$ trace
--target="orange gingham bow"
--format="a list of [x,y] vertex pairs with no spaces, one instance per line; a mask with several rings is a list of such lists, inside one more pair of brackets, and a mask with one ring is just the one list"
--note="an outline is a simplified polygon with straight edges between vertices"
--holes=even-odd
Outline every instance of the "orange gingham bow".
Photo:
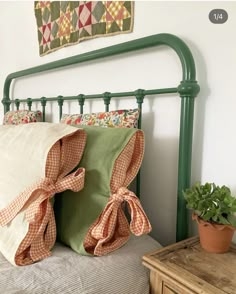
[[62,178],[58,178],[56,182],[49,178],[45,178],[40,180],[28,188],[17,196],[7,207],[0,210],[0,225],[3,226],[7,224],[12,221],[19,212],[24,208],[26,208],[25,212],[25,216],[26,220],[30,223],[40,220],[42,218],[43,210],[48,210],[48,206],[51,206],[49,199],[53,197],[57,193],[59,193],[68,189],[74,191],[78,191],[82,189],[84,185],[84,177],[85,171],[83,168],[79,168],[77,171]]
[[[84,241],[84,247],[86,251],[92,254],[100,256],[108,253],[122,246],[128,239],[130,234],[130,229],[133,234],[138,236],[149,233],[151,230],[151,226],[149,221],[143,209],[139,200],[135,194],[124,187],[120,187],[110,198],[105,208],[101,214],[95,222],[89,229]],[[131,221],[129,225],[122,207],[125,200],[129,206],[129,211],[131,215]]]
[[56,193],[62,192],[67,189],[70,189],[74,191],[78,191],[82,189],[84,185],[84,181],[85,169],[79,168],[77,171],[64,177],[61,174],[56,181],[46,177],[28,188],[17,197],[5,208],[0,211],[0,225],[4,226],[10,222],[21,210],[25,208],[25,217],[29,224],[29,230],[25,237],[22,241],[15,255],[15,263],[18,265],[23,265],[30,264],[35,261],[45,258],[51,255],[50,250],[54,245],[56,238],[56,227],[54,214],[52,206],[49,200]]

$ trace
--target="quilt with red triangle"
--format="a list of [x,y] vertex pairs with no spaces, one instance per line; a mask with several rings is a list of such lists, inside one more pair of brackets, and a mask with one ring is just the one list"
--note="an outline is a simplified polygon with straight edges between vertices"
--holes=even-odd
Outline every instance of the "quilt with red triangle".
[[38,33],[39,51],[40,56],[41,56],[66,46],[75,44],[83,40],[89,39],[100,36],[107,36],[122,33],[132,32],[133,28],[134,6],[134,1],[34,1],[34,9],[36,20]]

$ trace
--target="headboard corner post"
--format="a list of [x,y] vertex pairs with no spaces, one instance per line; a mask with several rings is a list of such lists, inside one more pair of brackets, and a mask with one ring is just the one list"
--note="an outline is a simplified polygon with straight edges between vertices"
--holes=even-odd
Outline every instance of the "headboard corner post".
[[194,112],[194,99],[200,91],[200,87],[196,80],[183,80],[180,84],[177,89],[181,99],[180,131],[179,138],[179,150],[178,173],[178,178],[177,201],[177,213],[176,236],[176,241],[180,241],[188,237],[188,212],[186,208],[186,202],[183,196],[183,191],[190,186],[191,176],[192,145],[193,130]]

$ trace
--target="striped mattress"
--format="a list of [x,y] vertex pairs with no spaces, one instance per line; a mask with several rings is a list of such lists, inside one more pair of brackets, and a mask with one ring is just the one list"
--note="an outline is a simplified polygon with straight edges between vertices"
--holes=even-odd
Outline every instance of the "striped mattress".
[[142,256],[146,253],[162,246],[148,235],[144,235],[140,237],[131,236],[128,242],[121,248],[105,256],[97,257],[81,256],[62,244],[56,243],[51,256],[37,263],[22,267],[16,267],[12,265],[0,254],[0,293],[5,294],[11,294],[15,293],[22,294],[65,294],[69,293],[90,294],[149,294],[149,270],[142,265]]

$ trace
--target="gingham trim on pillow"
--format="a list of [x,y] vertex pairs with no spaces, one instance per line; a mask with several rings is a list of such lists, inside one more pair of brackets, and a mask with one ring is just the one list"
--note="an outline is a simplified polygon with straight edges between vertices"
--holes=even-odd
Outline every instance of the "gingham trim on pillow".
[[29,224],[29,229],[19,246],[14,256],[15,265],[27,265],[51,255],[50,249],[53,247],[56,239],[56,227],[53,209],[50,200],[54,195],[68,189],[74,191],[78,191],[82,189],[84,185],[85,170],[79,167],[74,173],[69,173],[77,164],[80,160],[83,152],[86,140],[86,134],[83,130],[79,130],[80,134],[80,141],[77,136],[68,135],[57,141],[48,152],[45,170],[45,178],[40,179],[21,193],[11,202],[4,208],[0,210],[0,226],[4,226],[8,224],[23,210],[25,211],[25,218]]
[[[144,150],[144,138],[142,135],[141,131],[137,131],[135,136],[132,137],[117,159],[114,166],[110,185],[112,193],[106,206],[95,222],[90,227],[84,239],[84,247],[86,251],[93,255],[102,256],[123,246],[127,241],[130,235],[130,231],[135,235],[139,236],[143,234],[148,234],[152,228],[139,200],[136,195],[125,187],[129,185],[134,178],[138,171],[142,161]],[[123,210],[123,202],[127,202],[131,218],[130,225],[128,222]]]
[[[68,146],[65,143],[63,149],[67,148],[66,158],[62,155],[65,151],[61,150],[61,143],[59,141],[52,147],[47,156],[46,172],[46,179],[40,183],[36,184],[29,193],[33,193],[36,189],[40,189],[44,190],[44,200],[39,199],[33,203],[31,205],[26,213],[26,219],[28,216],[30,224],[28,232],[17,250],[15,257],[15,261],[17,265],[26,265],[52,255],[50,251],[54,244],[56,239],[56,227],[54,214],[52,206],[49,200],[56,193],[69,189],[74,191],[78,191],[82,189],[84,185],[85,170],[82,168],[77,169],[77,171],[66,176],[72,165],[75,160],[74,153],[75,148],[79,149],[77,153],[82,155],[82,150],[84,149],[85,139],[83,135],[84,139],[78,146],[75,141],[74,146]],[[58,157],[64,157],[63,165],[61,162],[61,168],[57,167],[59,162]],[[70,137],[65,137],[64,141],[70,140]],[[58,170],[62,173],[58,175]]]
[[108,127],[118,127],[137,128],[138,124],[139,113],[139,109],[130,109],[126,110],[119,110],[107,112],[102,112],[86,114],[65,114],[62,116],[61,123],[76,125],[88,125]]
[[41,122],[42,120],[42,115],[41,111],[20,110],[15,110],[17,111],[10,111],[5,114],[3,120],[3,125],[16,125],[30,123],[37,122]]

